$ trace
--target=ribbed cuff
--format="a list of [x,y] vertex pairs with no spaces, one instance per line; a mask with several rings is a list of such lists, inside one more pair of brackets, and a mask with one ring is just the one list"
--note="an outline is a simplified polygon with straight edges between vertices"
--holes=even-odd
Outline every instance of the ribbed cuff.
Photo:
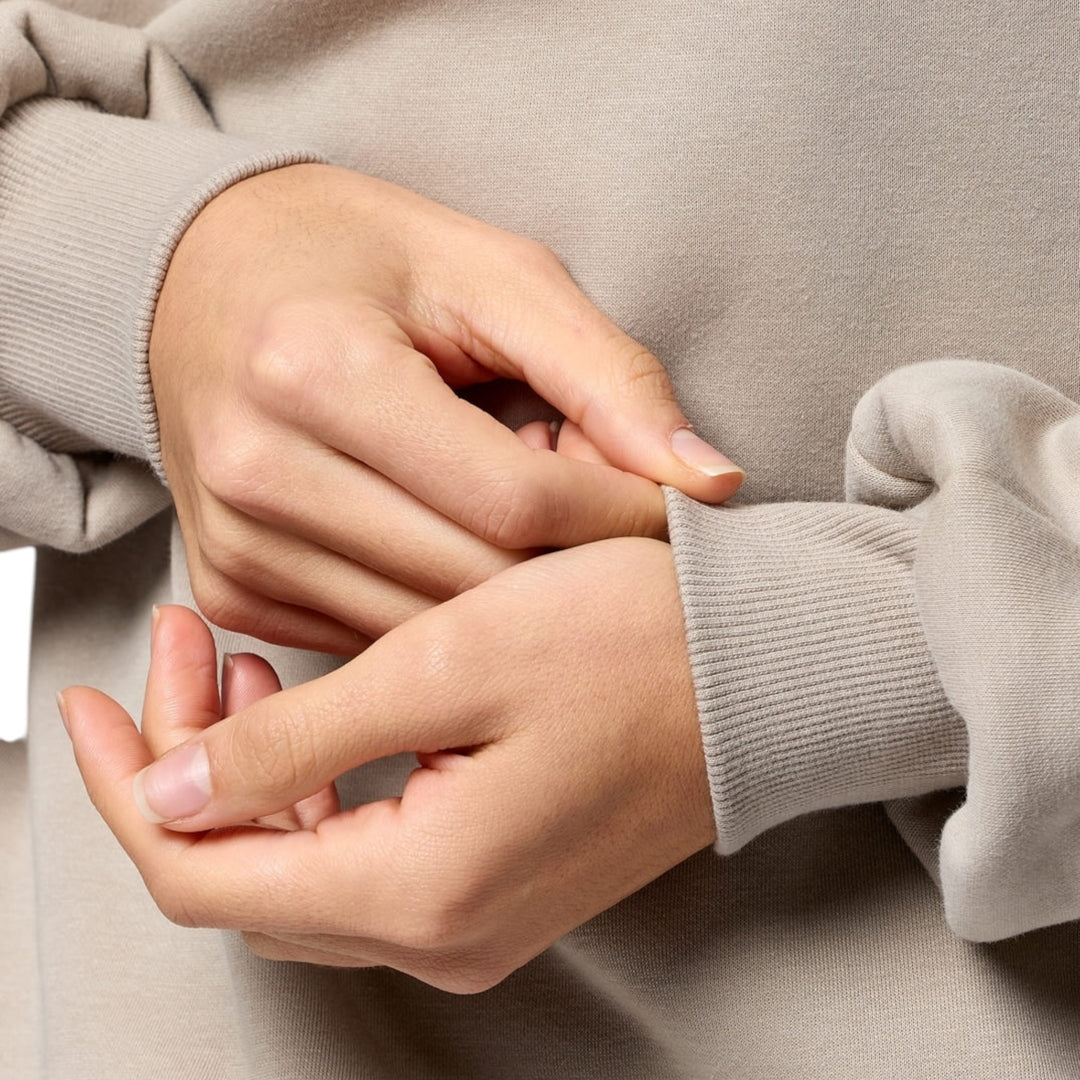
[[160,449],[146,354],[155,305],[171,255],[188,224],[208,201],[231,184],[269,169],[321,159],[304,149],[269,149],[213,131],[103,114],[79,103],[40,97],[8,112],[0,129],[0,374],[4,386],[0,417],[49,450],[68,452],[103,450],[148,460],[161,477]]
[[717,849],[730,854],[773,825],[814,810],[913,795],[964,783],[967,751],[965,725],[945,699],[916,613],[911,572],[916,535],[913,518],[880,508],[839,504],[786,504],[721,508],[705,507],[669,490],[668,513],[718,830]]

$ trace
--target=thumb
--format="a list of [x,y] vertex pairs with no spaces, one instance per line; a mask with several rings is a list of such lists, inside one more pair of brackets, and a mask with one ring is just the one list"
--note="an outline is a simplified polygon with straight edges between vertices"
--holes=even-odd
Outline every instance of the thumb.
[[[579,427],[610,463],[619,468],[676,488],[698,500],[716,504],[731,497],[746,477],[741,468],[694,433],[677,400],[667,372],[652,352],[624,333],[589,301],[553,256],[528,281],[514,280],[517,275],[504,275],[502,285],[477,300],[474,329],[490,328],[489,343],[503,358],[508,370],[501,372],[523,380]],[[513,317],[506,317],[510,305]]]
[[317,795],[343,773],[366,762],[405,751],[432,752],[451,746],[479,745],[486,740],[479,728],[492,720],[462,712],[467,704],[459,690],[453,704],[433,711],[428,703],[445,696],[445,672],[432,643],[452,641],[460,622],[454,617],[470,592],[419,615],[384,636],[353,661],[323,677],[257,700],[162,756],[140,772],[135,782],[136,801],[146,820],[184,832],[201,831],[267,817]]
[[[226,657],[223,664],[222,685],[222,710],[225,717],[240,712],[259,701],[281,691],[280,681],[271,665],[256,654],[242,653]],[[318,792],[276,813],[257,817],[253,823],[265,828],[289,830],[314,828],[317,823],[340,810],[335,785],[329,784]]]
[[[694,432],[678,404],[669,377],[657,359],[628,339],[612,349],[607,358],[596,358],[592,370],[579,370],[574,383],[549,388],[554,403],[562,408],[571,424],[570,433],[583,436],[576,440],[582,447],[590,443],[610,464],[675,488],[704,503],[720,503],[733,496],[745,479],[745,471]],[[577,454],[560,440],[559,451],[589,461],[588,456]]]

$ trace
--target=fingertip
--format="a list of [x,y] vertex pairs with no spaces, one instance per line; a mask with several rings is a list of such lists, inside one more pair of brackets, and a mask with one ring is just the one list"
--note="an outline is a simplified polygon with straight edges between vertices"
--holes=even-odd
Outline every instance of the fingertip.
[[223,661],[222,682],[222,716],[232,716],[260,700],[281,690],[281,684],[272,666],[264,658],[252,653],[227,654]]
[[182,642],[202,642],[208,639],[212,641],[212,635],[208,626],[197,612],[186,606],[177,604],[154,604],[151,611],[152,645],[167,645],[175,641]]
[[229,715],[227,704],[230,698],[235,664],[233,654],[227,652],[222,655],[220,682],[220,700],[222,716]]
[[64,691],[57,691],[56,696],[56,700],[59,713],[62,723],[69,737],[71,736],[70,722],[68,716],[68,711]]
[[739,468],[729,458],[699,436],[690,427],[683,427],[675,430],[670,437],[671,450],[684,464],[709,477],[720,476]]
[[588,461],[604,461],[657,483],[674,487],[692,498],[712,504],[723,502],[734,494],[745,480],[745,470],[695,433],[675,400],[658,395],[651,400],[631,399],[618,400],[605,409],[592,408],[580,419],[580,425],[564,425],[565,436],[560,437],[559,452]]
[[746,474],[739,466],[729,471],[712,476],[689,476],[682,484],[670,483],[669,486],[676,487],[690,497],[700,502],[712,505],[719,505],[731,499],[739,490],[746,478]]
[[[216,693],[216,647],[210,628],[196,612],[182,605],[155,605],[152,610],[151,657],[148,678],[148,697],[151,687],[159,694],[179,694],[183,686],[197,676],[197,682],[205,682],[207,670],[213,672]],[[194,683],[189,688],[194,691]]]
[[340,801],[335,784],[330,785],[313,795],[296,803],[294,809],[301,829],[313,830],[322,820],[340,812]]
[[558,437],[556,448],[559,454],[580,461],[603,465],[611,465],[610,461],[593,441],[588,438],[582,428],[572,421],[567,420],[561,426]]
[[74,685],[66,688],[57,694],[57,700],[62,719],[70,735],[75,738],[87,724],[98,724],[107,722],[112,714],[121,714],[124,720],[131,721],[128,715],[111,697],[89,686]]
[[526,424],[516,431],[517,435],[525,445],[534,450],[551,450],[555,448],[556,430],[552,423],[540,420]]
[[727,501],[735,495],[741,488],[746,479],[747,473],[740,467],[733,471],[717,478],[718,482],[715,496],[711,501],[719,503]]
[[129,714],[109,696],[90,687],[74,686],[62,691],[63,707],[62,715],[71,740],[77,763],[92,797],[103,783],[113,781],[118,777],[129,776],[148,762],[151,754]]

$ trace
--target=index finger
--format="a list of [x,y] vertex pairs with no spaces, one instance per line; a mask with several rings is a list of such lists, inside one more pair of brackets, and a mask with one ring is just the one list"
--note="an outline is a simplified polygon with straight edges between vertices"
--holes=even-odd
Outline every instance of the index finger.
[[257,392],[267,395],[283,418],[357,461],[362,461],[447,517],[491,543],[504,548],[564,547],[616,535],[664,536],[666,523],[662,493],[655,483],[621,469],[568,459],[548,450],[533,450],[489,414],[457,396],[426,357],[417,352],[391,315],[369,311],[348,316],[335,307],[320,330],[318,349],[285,337],[268,347]]

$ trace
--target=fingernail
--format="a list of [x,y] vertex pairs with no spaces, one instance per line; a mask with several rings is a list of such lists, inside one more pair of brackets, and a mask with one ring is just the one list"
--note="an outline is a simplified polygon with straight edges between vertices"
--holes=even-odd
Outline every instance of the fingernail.
[[66,702],[64,697],[63,692],[57,692],[56,699],[61,719],[66,731],[70,738],[70,723],[68,717]]
[[205,807],[211,795],[208,757],[204,746],[199,743],[178,750],[158,760],[137,774],[133,782],[133,794],[139,810],[148,821],[159,824],[193,816]]
[[234,672],[234,662],[232,653],[224,653],[222,659],[221,684],[221,696],[222,706],[224,707],[229,696]]
[[676,429],[671,438],[671,447],[676,456],[696,470],[712,477],[733,473],[745,474],[743,470],[728,458],[687,428]]

